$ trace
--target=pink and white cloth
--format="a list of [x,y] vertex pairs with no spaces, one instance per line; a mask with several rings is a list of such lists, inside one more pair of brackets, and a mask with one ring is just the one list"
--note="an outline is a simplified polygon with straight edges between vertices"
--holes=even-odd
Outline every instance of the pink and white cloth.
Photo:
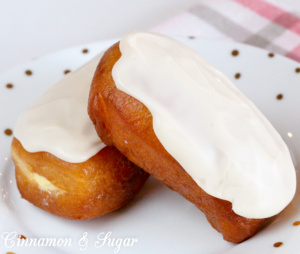
[[261,0],[204,0],[193,6],[188,10],[178,15],[164,23],[152,29],[151,31],[169,35],[184,36],[190,36],[206,38],[223,39],[229,39],[267,49],[272,52],[281,54],[300,62],[300,19],[297,15],[284,10],[265,1]]

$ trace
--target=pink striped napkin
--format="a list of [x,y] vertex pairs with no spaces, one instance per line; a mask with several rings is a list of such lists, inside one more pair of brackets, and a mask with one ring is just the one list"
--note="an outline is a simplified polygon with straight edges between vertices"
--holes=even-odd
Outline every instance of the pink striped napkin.
[[267,49],[272,52],[281,54],[300,62],[300,18],[294,14],[286,11],[263,0],[205,0],[200,2],[188,10],[178,15],[164,23],[152,29],[151,31],[175,36],[189,36],[220,39],[229,39]]

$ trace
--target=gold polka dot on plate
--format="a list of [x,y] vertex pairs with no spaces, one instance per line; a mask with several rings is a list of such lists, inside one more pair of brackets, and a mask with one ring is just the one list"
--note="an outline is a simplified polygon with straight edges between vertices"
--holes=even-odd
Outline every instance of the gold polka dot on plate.
[[7,85],[6,83],[6,88],[10,89],[13,88],[13,84],[9,83]]
[[295,221],[293,224],[293,226],[299,226],[300,225],[300,221]]
[[267,55],[271,58],[275,57],[274,56],[274,53],[270,53]]
[[241,75],[240,73],[236,73],[235,76],[236,79],[238,79],[242,76]]
[[71,71],[67,69],[67,70],[64,71],[64,74],[67,74],[71,72]]
[[31,76],[33,74],[31,70],[26,70],[25,73],[26,75]]
[[11,136],[13,132],[12,131],[11,129],[5,129],[4,133],[6,134],[4,135]]
[[277,248],[283,245],[283,243],[281,242],[276,242],[276,244],[275,242],[273,246]]
[[295,71],[296,73],[300,73],[300,68],[296,68]]
[[233,50],[231,54],[233,55],[231,56],[238,56],[239,55],[239,51],[237,50]]
[[189,39],[195,39],[195,36],[188,36]]
[[18,235],[18,238],[24,240],[28,239],[23,235]]
[[6,252],[6,254],[15,254],[17,253],[11,252]]
[[88,49],[83,49],[82,52],[83,53],[85,54],[89,52]]
[[276,100],[280,100],[283,99],[283,95],[282,94],[278,94],[276,98],[278,99]]

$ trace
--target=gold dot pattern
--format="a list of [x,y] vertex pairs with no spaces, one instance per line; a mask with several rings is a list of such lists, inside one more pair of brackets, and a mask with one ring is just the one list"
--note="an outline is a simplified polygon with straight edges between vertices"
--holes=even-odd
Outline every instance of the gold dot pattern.
[[28,239],[23,235],[18,235],[18,238],[24,240]]
[[[5,129],[4,131],[5,135],[10,136],[14,133],[13,132],[11,129]],[[238,50],[234,49],[233,51],[232,49],[231,55],[234,57],[238,56],[240,52]],[[276,248],[281,247],[283,244],[283,242],[277,242],[272,245]],[[28,77],[29,76],[33,75],[33,72],[30,70],[26,70],[25,73]],[[6,86],[7,89],[11,89],[15,86],[11,83],[7,83]],[[234,75],[235,79],[240,79],[241,77],[241,73],[237,73]],[[277,100],[282,100],[283,98],[283,94],[279,94],[276,96]],[[273,58],[275,55],[275,54],[271,52],[267,54],[269,58]],[[28,239],[23,235],[18,235],[18,238],[24,240]],[[298,226],[300,225],[300,221],[295,221],[293,224],[293,226]],[[82,50],[82,53],[85,54],[89,53],[89,50],[85,48],[85,49]],[[63,72],[65,75],[71,72],[71,70],[67,69]],[[296,73],[300,73],[300,67],[297,67],[295,70]],[[189,39],[195,39],[195,36],[188,36]],[[6,254],[15,254],[17,253],[11,252],[6,252]]]
[[4,133],[6,134],[4,135],[11,136],[13,132],[12,131],[11,129],[5,129]]
[[275,57],[274,56],[274,53],[270,53],[267,55],[271,58]]
[[26,70],[25,73],[26,75],[31,76],[33,74],[31,70]]
[[236,79],[238,79],[242,76],[241,75],[240,73],[236,73],[235,76]]
[[278,94],[276,98],[278,99],[276,100],[280,100],[283,99],[283,95],[282,94]]
[[283,245],[283,243],[281,242],[276,242],[276,244],[275,242],[273,246],[277,248]]
[[233,50],[231,54],[233,55],[231,56],[238,56],[239,55],[239,51],[237,50]]
[[300,221],[295,221],[293,224],[293,226],[299,226],[300,225]]
[[191,39],[195,39],[195,36],[190,36],[187,38]]

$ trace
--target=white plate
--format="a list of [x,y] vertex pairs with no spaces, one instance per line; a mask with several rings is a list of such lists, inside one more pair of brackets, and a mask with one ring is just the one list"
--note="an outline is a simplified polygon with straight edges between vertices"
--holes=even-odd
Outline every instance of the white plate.
[[[1,105],[0,138],[0,253],[11,251],[17,254],[50,253],[165,253],[181,254],[185,253],[210,254],[225,253],[229,254],[264,253],[299,253],[298,240],[300,236],[300,227],[293,226],[294,221],[300,220],[300,195],[297,195],[292,204],[267,227],[250,239],[238,245],[225,242],[220,234],[212,228],[206,220],[204,215],[192,204],[151,177],[140,193],[130,204],[118,211],[90,221],[72,221],[56,217],[37,208],[20,198],[14,178],[14,169],[10,154],[10,144],[12,137],[5,135],[4,130],[8,128],[12,129],[20,112],[48,88],[62,77],[66,69],[73,70],[113,43],[115,41],[106,41],[65,50],[25,64],[0,75],[0,101]],[[296,68],[300,67],[297,63],[277,55],[270,57],[266,51],[240,44],[182,38],[182,41],[196,50],[227,75],[256,104],[275,126],[289,146],[295,160],[300,157],[300,73],[296,73]],[[25,236],[39,239],[46,238],[71,238],[73,246],[61,247],[17,246],[17,240],[4,241],[3,236],[14,231]],[[114,239],[138,238],[132,247],[121,246],[118,251],[115,246],[109,246],[108,239],[99,249],[94,246],[98,234],[111,232],[110,240]],[[80,238],[87,232],[87,247],[85,251],[80,251]],[[276,248],[272,245],[277,242],[283,242],[283,246]],[[231,54],[234,49],[240,51],[236,57]],[[25,70],[31,70],[33,74],[29,76],[25,74]],[[278,94],[284,95],[280,101],[276,98]],[[239,79],[234,78],[236,73],[242,74]],[[13,88],[6,88],[7,83],[13,84]],[[88,53],[81,52],[84,48],[88,49]],[[8,247],[14,244],[12,248]]]

